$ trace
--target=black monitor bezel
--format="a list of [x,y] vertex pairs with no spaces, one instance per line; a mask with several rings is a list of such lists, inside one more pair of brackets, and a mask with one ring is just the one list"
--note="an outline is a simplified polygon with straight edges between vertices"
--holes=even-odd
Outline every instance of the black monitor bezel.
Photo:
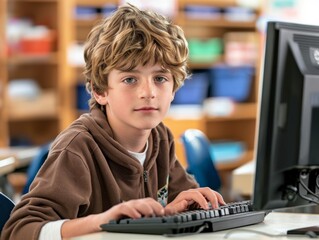
[[[272,191],[280,191],[277,189],[272,189],[272,181],[284,182],[287,177],[298,180],[303,170],[313,170],[312,167],[306,166],[293,166],[283,174],[277,174],[278,179],[271,179],[275,176],[271,173],[273,167],[271,166],[272,156],[272,140],[273,119],[275,114],[274,110],[276,102],[276,87],[278,75],[277,68],[279,62],[277,54],[279,49],[280,33],[284,30],[288,30],[306,34],[319,33],[319,26],[308,25],[295,23],[274,21],[267,23],[267,27],[266,42],[264,56],[261,96],[259,103],[259,117],[257,127],[256,166],[254,190],[253,200],[256,210],[270,210],[287,207],[305,205],[310,202],[302,198],[298,198],[293,201],[277,198],[272,200]],[[294,198],[296,194],[295,189],[291,189]],[[282,193],[289,197],[289,192]],[[291,191],[286,189],[284,191]]]

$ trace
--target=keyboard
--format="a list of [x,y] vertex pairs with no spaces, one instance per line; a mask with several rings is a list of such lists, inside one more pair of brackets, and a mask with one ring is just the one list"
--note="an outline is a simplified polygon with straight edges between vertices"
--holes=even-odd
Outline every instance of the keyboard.
[[146,234],[169,235],[187,234],[205,232],[212,232],[236,228],[239,227],[256,224],[264,221],[267,212],[263,211],[254,211],[251,201],[243,201],[239,202],[230,203],[217,209],[212,209],[206,210],[200,209],[188,211],[169,216],[155,217],[144,217],[137,219],[126,218],[118,220],[111,220],[109,223],[101,225],[102,230],[110,232],[135,233]]

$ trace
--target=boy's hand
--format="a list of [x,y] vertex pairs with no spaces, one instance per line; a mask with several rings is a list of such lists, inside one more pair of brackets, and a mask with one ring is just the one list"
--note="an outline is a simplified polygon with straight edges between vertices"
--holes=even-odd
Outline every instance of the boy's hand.
[[211,204],[212,208],[218,208],[220,203],[221,204],[223,205],[227,204],[224,202],[222,195],[217,192],[207,187],[203,188],[191,189],[190,190],[184,191],[179,194],[174,200],[165,207],[165,214],[173,214],[184,211],[189,209],[190,206],[195,204],[199,208],[205,209],[209,209],[209,203]]
[[121,203],[114,206],[107,211],[103,213],[102,213],[104,220],[101,222],[109,222],[111,219],[116,220],[124,217],[135,218],[133,219],[139,218],[143,216],[163,216],[165,212],[163,207],[160,203],[155,200],[151,198],[144,198],[142,199],[136,199]]
[[181,212],[189,209],[193,204],[198,208],[209,209],[209,202],[213,208],[218,208],[220,204],[224,205],[225,203],[222,196],[217,192],[207,187],[205,188],[200,188],[187,190],[182,192],[170,203],[164,209],[160,203],[155,200],[151,198],[136,199],[121,203],[114,206],[107,211],[100,214],[95,215],[96,221],[96,226],[100,226],[100,224],[109,222],[111,220],[116,220],[120,219],[124,217],[135,218],[139,218],[145,216],[162,216],[165,214],[169,215]]
[[100,226],[102,224],[108,223],[112,220],[118,220],[125,217],[131,218],[135,219],[144,216],[163,216],[165,212],[163,207],[160,203],[155,200],[151,198],[145,198],[141,199],[137,199],[131,200],[115,205],[107,211],[97,214],[93,214],[82,218],[72,219],[74,220],[65,221],[62,226],[62,236],[65,237],[75,236],[79,235],[79,226],[81,226],[80,234],[96,232],[102,230]]

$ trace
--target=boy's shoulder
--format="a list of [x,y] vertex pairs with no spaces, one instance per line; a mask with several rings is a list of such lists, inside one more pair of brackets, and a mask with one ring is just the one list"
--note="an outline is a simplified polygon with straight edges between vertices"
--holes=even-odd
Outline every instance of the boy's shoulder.
[[72,124],[62,131],[56,138],[53,143],[54,146],[58,146],[61,148],[65,148],[69,147],[73,145],[81,147],[93,140],[93,138],[85,124],[84,125],[82,121],[81,122],[81,118],[75,120]]
[[169,141],[174,139],[173,135],[170,129],[162,122],[156,127],[156,129],[159,134],[160,138],[164,138]]

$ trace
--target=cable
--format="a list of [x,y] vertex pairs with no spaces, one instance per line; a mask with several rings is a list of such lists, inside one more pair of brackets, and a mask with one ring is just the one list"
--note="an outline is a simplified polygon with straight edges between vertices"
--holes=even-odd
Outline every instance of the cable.
[[306,191],[307,189],[307,193],[308,192],[313,196],[319,199],[319,196],[315,194],[312,190],[307,187],[303,181],[299,181],[299,183],[303,186]]
[[[319,196],[318,196],[306,186],[304,182],[300,181],[299,182],[304,189],[312,196],[318,199],[319,199]],[[304,196],[300,194],[300,191],[298,191],[298,195],[302,198],[309,201],[313,203],[319,204],[319,201],[308,197]]]
[[226,239],[228,238],[235,233],[240,232],[245,232],[257,234],[273,238],[274,237],[285,237],[288,235],[284,233],[278,234],[271,234],[255,230],[247,229],[235,229],[233,230],[232,230],[226,233],[224,237]]

